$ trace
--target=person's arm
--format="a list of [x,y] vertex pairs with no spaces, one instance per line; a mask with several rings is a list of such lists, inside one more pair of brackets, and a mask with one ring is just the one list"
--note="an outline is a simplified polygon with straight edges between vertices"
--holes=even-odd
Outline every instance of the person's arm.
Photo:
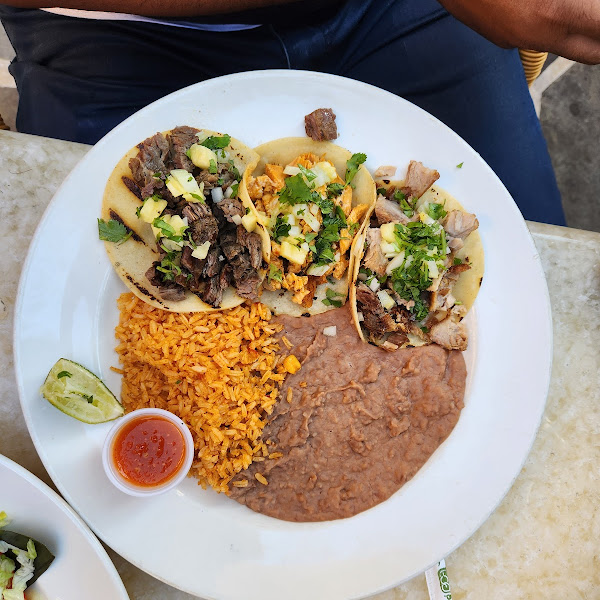
[[155,0],[18,0],[0,0],[1,3],[18,8],[62,8],[125,13],[154,17],[187,17],[228,13],[289,3],[295,0]]
[[516,47],[533,50],[548,51],[581,62],[593,64],[600,63],[600,0],[439,0],[442,5],[458,19],[498,45],[504,47]]

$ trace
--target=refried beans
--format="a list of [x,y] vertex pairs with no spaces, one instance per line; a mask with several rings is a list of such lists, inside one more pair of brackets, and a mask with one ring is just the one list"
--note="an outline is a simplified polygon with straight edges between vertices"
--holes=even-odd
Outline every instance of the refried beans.
[[[283,333],[294,346],[289,350],[303,365],[298,372],[287,377],[281,389],[280,399],[269,422],[263,431],[263,438],[278,458],[256,462],[235,477],[230,484],[230,496],[255,511],[280,519],[300,522],[332,520],[353,516],[387,499],[417,472],[455,427],[463,405],[467,369],[461,352],[446,350],[436,345],[402,349],[389,353],[360,340],[353,325],[348,304],[342,308],[309,317],[280,316],[274,319],[284,325]],[[336,325],[335,337],[324,336],[322,329]]]

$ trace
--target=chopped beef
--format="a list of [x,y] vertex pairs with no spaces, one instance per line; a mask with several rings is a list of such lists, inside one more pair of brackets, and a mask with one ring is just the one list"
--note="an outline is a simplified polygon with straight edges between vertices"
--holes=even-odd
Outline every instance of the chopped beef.
[[237,229],[228,229],[221,232],[220,241],[221,247],[226,258],[229,262],[233,262],[240,254],[244,253],[245,247],[238,242]]
[[203,187],[205,193],[209,191],[215,187],[218,179],[218,177],[216,174],[212,174],[207,171],[203,170],[199,175],[195,177],[196,181],[200,187],[204,183],[204,189]]
[[201,296],[202,300],[214,307],[218,307],[221,303],[224,289],[221,285],[221,278],[219,274],[209,279]]
[[371,228],[367,230],[367,249],[362,264],[365,268],[369,269],[380,277],[386,275],[386,269],[389,263],[385,257],[381,250],[381,232],[379,228]]
[[130,178],[126,176],[122,176],[122,181],[125,185],[138,199],[143,200],[142,192],[139,186]]
[[223,183],[222,187],[224,191],[233,184],[234,180],[240,182],[241,176],[233,166],[227,163],[218,163],[217,172],[218,178],[222,179]]
[[385,198],[380,195],[377,199],[375,207],[375,214],[380,225],[389,222],[399,222],[403,224],[409,222],[409,218],[404,213],[397,202]]
[[331,108],[320,108],[305,116],[305,129],[306,135],[315,141],[328,141],[336,139],[338,136],[337,128],[335,120],[336,116]]
[[218,204],[220,209],[223,211],[224,215],[229,222],[233,223],[233,216],[237,215],[242,218],[245,214],[245,210],[243,206],[241,201],[237,198],[232,197],[230,198],[225,198],[220,202]]
[[464,239],[472,232],[478,228],[479,224],[476,215],[459,210],[452,210],[447,215],[443,224],[444,228],[450,237]]
[[243,253],[237,255],[230,263],[232,267],[232,274],[234,285],[239,296],[255,301],[258,300],[258,288],[261,282],[261,278],[257,271],[252,267],[248,253]]
[[411,160],[408,167],[407,173],[402,191],[409,197],[417,199],[421,197],[433,184],[440,176],[438,171],[426,167],[420,162]]
[[169,156],[171,168],[178,169],[184,169],[192,173],[195,166],[186,153],[192,145],[198,141],[196,134],[199,130],[188,126],[180,126],[173,129],[167,137],[169,145]]
[[396,331],[398,327],[391,315],[385,311],[379,299],[375,293],[363,283],[359,283],[356,290],[358,309],[363,315],[364,320],[363,324],[372,337],[377,338],[382,336],[388,332]]
[[227,264],[222,270],[220,274],[220,285],[224,291],[229,285],[231,285],[233,281],[232,274],[232,269],[231,265]]
[[443,320],[433,325],[430,329],[429,335],[432,342],[437,344],[446,349],[451,350],[458,350],[463,351],[467,349],[468,343],[468,337],[465,325],[463,321],[457,321],[450,316]]
[[199,202],[197,203],[187,203],[182,212],[183,216],[187,217],[192,239],[196,245],[201,245],[208,241],[212,244],[217,240],[219,232],[219,226],[208,205]]
[[202,274],[203,276],[208,278],[216,276],[220,272],[221,266],[221,262],[219,259],[220,251],[218,245],[212,244],[210,248],[205,260],[203,261],[204,263]]
[[261,238],[257,233],[249,232],[240,224],[237,228],[237,242],[248,249],[250,257],[250,262],[253,268],[258,269],[262,263],[262,242]]
[[137,156],[130,159],[129,164],[135,183],[140,187],[143,198],[153,195],[156,190],[161,190],[165,187],[162,179],[154,176],[155,174],[166,175],[168,171],[165,163],[168,159],[169,151],[169,144],[165,138],[160,132],[146,139],[137,146],[139,150]]
[[146,277],[151,284],[159,290],[159,294],[163,299],[173,301],[179,301],[184,299],[186,294],[186,289],[175,282],[171,281],[163,281],[155,267],[161,263],[155,262],[146,272]]
[[184,246],[181,257],[181,266],[191,273],[193,277],[193,281],[191,281],[190,289],[197,287],[200,280],[203,276],[203,271],[205,266],[206,260],[199,259],[192,256],[192,249],[188,246]]

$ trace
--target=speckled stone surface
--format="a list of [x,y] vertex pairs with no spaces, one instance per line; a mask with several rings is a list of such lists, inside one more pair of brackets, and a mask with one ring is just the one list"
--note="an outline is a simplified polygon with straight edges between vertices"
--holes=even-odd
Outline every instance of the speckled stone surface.
[[[547,276],[554,318],[554,366],[547,406],[536,441],[519,477],[496,511],[474,535],[446,559],[454,599],[499,600],[541,598],[556,600],[600,598],[600,361],[600,234],[531,223],[529,224]],[[30,439],[18,402],[12,355],[12,327],[18,279],[26,249],[43,212],[60,183],[87,150],[88,146],[0,131],[0,220],[4,227],[5,241],[0,269],[0,452],[51,484]],[[109,550],[132,600],[187,600],[194,598],[145,574]],[[380,600],[427,600],[428,594],[423,575],[373,598]]]

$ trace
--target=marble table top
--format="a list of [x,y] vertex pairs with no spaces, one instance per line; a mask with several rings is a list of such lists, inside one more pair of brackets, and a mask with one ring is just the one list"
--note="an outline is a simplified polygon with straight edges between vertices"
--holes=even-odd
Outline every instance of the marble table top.
[[[600,338],[600,234],[528,222],[546,274],[552,306],[554,326],[554,363],[547,405],[535,443],[518,479],[494,513],[471,538],[445,559],[455,598],[492,599],[546,598],[551,599],[600,598]],[[0,216],[5,238],[0,265],[0,453],[14,460],[52,486],[31,440],[18,401],[12,354],[12,330],[16,292],[24,255],[42,214],[62,180],[88,150],[89,146],[0,131]],[[147,575],[108,549],[132,600],[186,600],[192,597]],[[421,576],[373,598],[379,600],[428,599],[425,577]]]

